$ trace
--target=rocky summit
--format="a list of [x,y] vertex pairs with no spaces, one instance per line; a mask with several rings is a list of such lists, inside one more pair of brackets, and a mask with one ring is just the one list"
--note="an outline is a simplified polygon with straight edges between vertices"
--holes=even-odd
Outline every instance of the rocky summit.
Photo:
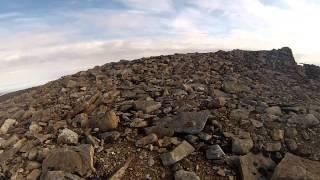
[[52,180],[109,179],[113,180],[126,179],[156,179],[197,180],[201,179],[228,180],[296,180],[300,179],[311,180],[320,180],[320,68],[314,65],[297,65],[290,48],[282,48],[277,50],[265,51],[251,51],[235,50],[227,52],[177,54],[139,59],[130,61],[122,60],[58,79],[49,83],[0,98],[0,179],[25,180]]

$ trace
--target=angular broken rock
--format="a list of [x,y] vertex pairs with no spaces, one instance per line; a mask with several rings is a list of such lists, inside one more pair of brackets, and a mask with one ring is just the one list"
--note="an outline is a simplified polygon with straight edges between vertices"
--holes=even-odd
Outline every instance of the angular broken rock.
[[178,145],[175,149],[170,152],[160,155],[160,157],[164,166],[172,165],[186,157],[190,154],[195,150],[193,146],[188,143],[187,141],[183,141],[180,145]]
[[274,168],[275,168],[276,164],[269,158],[264,157],[262,154],[254,154],[250,153],[248,154],[240,157],[240,165],[239,169],[243,180],[255,180],[266,179],[270,179],[271,176]]
[[137,141],[136,141],[135,145],[138,147],[142,147],[146,145],[151,144],[158,141],[158,139],[157,135],[152,133],[153,134],[150,134],[142,138]]
[[42,163],[42,173],[45,173],[49,171],[62,171],[72,173],[76,173],[82,176],[89,175],[93,172],[95,171],[93,164],[93,162],[94,150],[92,146],[87,144],[81,144],[83,145],[75,146],[70,146],[53,150],[49,152],[49,153]]
[[6,120],[5,120],[0,129],[0,134],[6,134],[11,127],[17,123],[18,122],[14,119],[8,119]]
[[115,113],[114,111],[109,111],[104,114],[99,115],[99,117],[91,119],[90,119],[88,124],[90,128],[99,128],[100,131],[106,131],[114,129],[118,127],[119,119],[119,118]]
[[204,128],[210,114],[210,112],[208,111],[202,111],[198,112],[182,112],[177,115],[172,121],[167,124],[168,128],[172,128],[175,132],[179,133],[196,134],[200,133],[203,129]]
[[254,146],[253,141],[251,138],[239,139],[241,138],[234,137],[232,141],[232,152],[239,155],[244,155],[250,152],[250,151],[253,147]]
[[320,166],[320,162],[314,161],[313,161],[296,156],[290,153],[287,153],[280,163],[276,168],[271,179],[272,180],[319,180],[320,178],[320,170],[319,172]]
[[174,180],[200,180],[199,176],[198,176],[193,172],[181,170],[177,171],[176,172],[174,178]]
[[157,110],[161,107],[161,103],[160,102],[150,101],[146,101],[138,100],[133,103],[135,109],[137,110],[141,110],[146,113],[150,113]]
[[214,160],[218,160],[222,159],[225,155],[225,154],[219,145],[213,145],[209,147],[206,151],[206,158],[212,160],[212,159]]
[[79,137],[78,134],[73,131],[69,129],[65,128],[66,129],[63,129],[61,133],[59,135],[57,141],[58,143],[71,144],[77,144],[78,142]]

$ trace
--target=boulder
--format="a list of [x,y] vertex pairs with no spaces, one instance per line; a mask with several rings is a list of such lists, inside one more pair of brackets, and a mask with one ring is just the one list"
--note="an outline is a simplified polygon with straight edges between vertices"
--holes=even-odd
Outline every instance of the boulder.
[[272,176],[271,180],[319,180],[320,178],[320,170],[319,172],[320,166],[320,162],[314,161],[313,161],[296,156],[290,153],[287,153],[284,158],[278,165],[275,170]]
[[42,164],[42,173],[44,174],[48,172],[49,171],[62,171],[70,173],[76,173],[82,176],[90,175],[91,173],[95,171],[94,167],[93,166],[93,162],[94,150],[92,146],[87,144],[81,144],[83,145],[75,146],[68,146],[63,148],[55,149],[49,152]]

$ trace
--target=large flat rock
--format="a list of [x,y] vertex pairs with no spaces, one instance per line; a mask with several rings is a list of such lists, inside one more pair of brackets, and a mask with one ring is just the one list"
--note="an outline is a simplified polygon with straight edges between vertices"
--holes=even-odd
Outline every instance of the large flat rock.
[[275,170],[271,180],[319,180],[320,178],[320,162],[314,161],[313,161],[296,156],[290,153],[287,153]]

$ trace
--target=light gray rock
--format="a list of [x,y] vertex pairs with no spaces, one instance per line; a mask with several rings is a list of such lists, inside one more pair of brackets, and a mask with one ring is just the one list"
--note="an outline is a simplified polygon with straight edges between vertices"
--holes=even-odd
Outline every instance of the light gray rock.
[[78,134],[73,131],[69,129],[66,128],[62,130],[62,131],[58,136],[57,142],[59,143],[68,144],[77,144],[78,142],[79,137]]
[[164,166],[172,165],[186,157],[191,154],[195,150],[193,146],[188,143],[187,141],[183,141],[180,145],[178,145],[175,149],[170,152],[166,153],[160,155],[160,157]]
[[14,119],[6,119],[0,128],[0,134],[6,134],[10,128],[16,124],[17,124],[17,121]]

